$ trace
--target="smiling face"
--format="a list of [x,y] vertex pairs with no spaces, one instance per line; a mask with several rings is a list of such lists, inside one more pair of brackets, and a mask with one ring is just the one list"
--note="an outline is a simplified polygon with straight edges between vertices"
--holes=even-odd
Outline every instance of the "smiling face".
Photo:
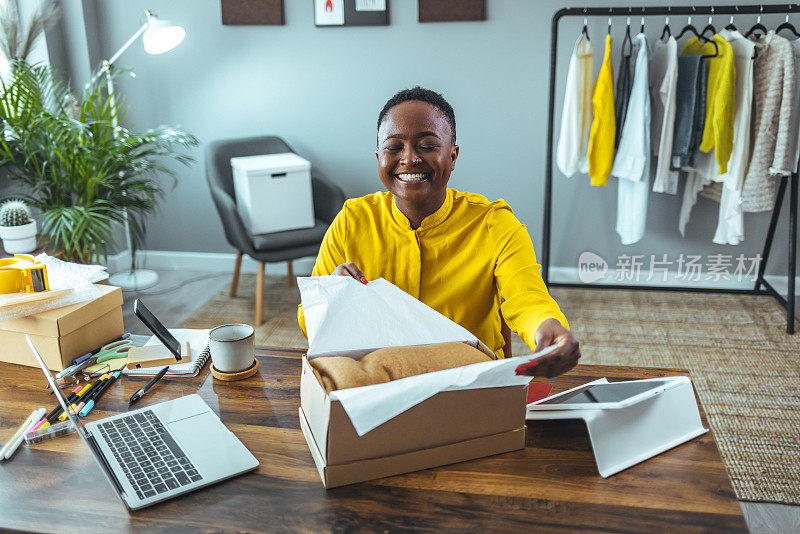
[[447,184],[458,154],[458,146],[453,143],[451,128],[444,114],[436,107],[425,102],[411,100],[398,104],[389,110],[379,128],[377,157],[379,176],[383,184],[395,197],[398,208],[411,218],[409,211],[429,215],[437,210],[444,202]]

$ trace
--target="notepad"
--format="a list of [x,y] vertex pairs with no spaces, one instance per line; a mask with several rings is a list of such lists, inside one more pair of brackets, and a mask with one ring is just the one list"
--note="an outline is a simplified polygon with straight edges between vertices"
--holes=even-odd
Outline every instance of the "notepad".
[[[191,360],[184,363],[171,364],[165,376],[197,376],[210,356],[208,337],[210,330],[206,329],[169,329],[170,333],[181,343],[188,340]],[[152,376],[158,373],[163,367],[155,367],[135,369],[123,369],[122,374],[128,376]],[[148,346],[162,343],[153,335],[144,345]]]

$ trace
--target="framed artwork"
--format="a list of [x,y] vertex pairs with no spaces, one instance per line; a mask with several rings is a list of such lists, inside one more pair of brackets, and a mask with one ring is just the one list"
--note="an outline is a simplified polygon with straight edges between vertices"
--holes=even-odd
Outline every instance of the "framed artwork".
[[486,15],[485,0],[418,0],[418,22],[425,22],[477,21],[486,21]]
[[223,25],[285,25],[283,0],[221,0],[222,22]]
[[313,0],[314,6],[315,25],[319,27],[382,25],[389,25],[389,0]]

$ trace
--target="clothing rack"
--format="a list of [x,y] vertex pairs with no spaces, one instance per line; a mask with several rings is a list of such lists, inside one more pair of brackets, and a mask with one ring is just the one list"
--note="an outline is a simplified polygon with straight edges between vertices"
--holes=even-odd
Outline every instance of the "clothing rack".
[[[796,172],[781,178],[754,286],[750,289],[707,288],[688,286],[629,285],[621,284],[598,284],[590,287],[601,288],[751,294],[772,296],[786,309],[787,317],[786,333],[794,334],[795,302],[795,283],[797,244],[798,176]],[[558,22],[565,17],[633,17],[656,16],[747,15],[800,13],[800,7],[793,11],[792,4],[764,5],[687,6],[673,7],[597,7],[561,9],[553,15],[551,25],[551,39],[547,149],[547,160],[544,197],[542,255],[542,275],[544,282],[550,286],[571,287],[586,287],[586,284],[549,282],[552,203],[553,144],[558,32]],[[785,298],[764,278],[764,274],[788,183],[789,187],[789,226],[787,279],[789,292]]]

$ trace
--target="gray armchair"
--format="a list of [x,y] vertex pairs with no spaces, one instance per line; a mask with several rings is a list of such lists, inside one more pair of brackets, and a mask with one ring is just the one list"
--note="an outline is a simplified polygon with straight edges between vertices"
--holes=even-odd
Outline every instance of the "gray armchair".
[[313,201],[315,213],[316,225],[312,228],[253,235],[244,225],[236,206],[230,158],[275,153],[295,152],[282,138],[272,136],[263,136],[215,141],[206,148],[206,175],[212,198],[219,214],[228,243],[238,251],[230,293],[232,297],[236,295],[242,255],[246,254],[258,262],[256,287],[255,326],[262,323],[264,273],[265,262],[288,262],[287,280],[290,285],[294,282],[292,260],[317,254],[323,237],[329,225],[341,208],[345,200],[343,191],[325,178],[312,166],[311,173]]

